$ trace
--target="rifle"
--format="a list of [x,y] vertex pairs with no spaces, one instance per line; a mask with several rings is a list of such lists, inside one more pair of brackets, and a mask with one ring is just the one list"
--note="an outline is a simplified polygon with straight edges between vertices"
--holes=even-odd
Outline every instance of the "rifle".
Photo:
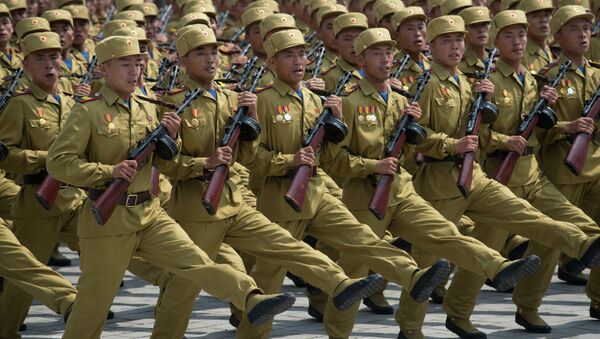
[[321,67],[323,62],[324,56],[326,52],[326,47],[322,46],[319,51],[319,52],[315,61],[315,66],[312,70],[312,75],[311,73],[312,78],[314,78],[318,77],[321,71]]
[[[581,132],[576,135],[568,152],[564,160],[565,164],[574,175],[579,176],[583,170],[587,154],[589,143],[592,138],[591,134]],[[586,104],[582,112],[582,116],[597,120],[598,118],[598,110],[600,110],[600,86],[595,93]]]
[[[177,146],[175,142],[168,134],[168,131],[162,124],[150,133],[147,137],[140,141],[136,147],[130,152],[127,159],[131,160],[135,160],[139,168],[146,164],[152,153],[156,153],[156,155],[162,159],[169,160],[177,155]],[[109,219],[117,205],[120,198],[126,193],[130,184],[126,179],[116,178],[110,185],[93,204],[92,208],[92,212],[98,224],[103,225]],[[186,94],[183,102],[178,107],[175,113],[180,116],[183,112],[203,91],[198,88]]]
[[314,54],[318,51],[320,50],[320,48],[324,46],[324,45],[323,41],[319,41],[316,45],[309,50],[306,55],[307,59],[311,59]]
[[245,64],[244,68],[236,85],[234,91],[238,92],[242,91],[244,84],[250,76],[252,70],[256,64],[258,60],[257,57],[253,57],[249,62]]
[[391,78],[395,79],[399,79],[403,70],[410,59],[410,56],[407,54],[405,54],[400,60],[398,64],[398,66],[396,70],[393,74]]
[[[482,92],[477,92],[469,114],[466,135],[477,135],[480,123],[490,123],[494,121],[497,116],[497,107],[492,103],[485,100],[486,93]],[[466,198],[470,195],[475,155],[475,152],[467,152],[462,155],[462,161],[458,178],[457,185],[462,195]],[[481,78],[488,80],[497,49],[495,48],[489,52],[487,57],[484,61],[484,69]]]
[[[12,77],[11,83],[9,85],[0,97],[0,112],[2,112],[7,105],[10,100],[14,95],[16,87],[20,80],[23,75],[23,71],[22,68],[17,68]],[[9,151],[7,147],[2,143],[0,141],[0,161],[4,160],[7,156]]]
[[231,39],[230,37],[230,42],[234,43],[238,42],[238,41],[241,36],[245,31],[245,28],[243,27],[239,27],[241,28],[236,29],[232,35]]
[[217,29],[222,30],[223,27],[229,15],[229,10],[224,11],[226,12],[221,12],[217,17]]
[[174,5],[170,4],[169,5],[162,7],[159,16],[159,20],[164,23],[170,16],[172,12],[173,8],[173,6]]
[[168,25],[172,14],[172,5],[170,4],[165,12],[163,17],[161,17],[162,26],[159,32],[159,34],[165,34],[167,30]]
[[[224,75],[224,79],[227,80],[231,79],[234,73],[237,69],[239,65],[240,64],[233,64],[228,72]],[[241,51],[240,56],[244,56],[247,55],[251,47],[251,45],[249,44]]]
[[[526,139],[528,139],[536,126],[546,129],[550,128],[556,124],[557,120],[556,114],[548,105],[547,99],[539,98],[534,105],[526,117],[521,123],[518,130],[519,135]],[[494,179],[505,185],[507,184],[513,172],[517,162],[521,155],[520,152],[510,151],[503,160],[495,175]],[[571,61],[567,60],[562,64],[556,77],[549,85],[553,87],[556,87],[563,77],[571,65]]]
[[[402,154],[402,148],[406,142],[416,145],[422,143],[428,134],[421,126],[414,122],[410,115],[404,114],[399,120],[393,134],[391,135],[385,148],[385,156],[390,157],[399,158]],[[380,220],[384,219],[390,196],[392,185],[395,176],[383,174],[380,178],[369,204],[369,210]],[[418,102],[421,96],[423,91],[431,76],[429,72],[425,72],[419,79],[415,93],[410,97],[410,102]]]
[[[332,110],[326,106],[314,124],[310,129],[303,143],[303,147],[311,146],[313,150],[317,150],[325,137],[330,142],[338,143],[342,141],[347,134],[347,128],[345,124],[337,118],[333,116]],[[284,198],[289,205],[297,212],[301,212],[306,198],[306,194],[313,167],[309,165],[300,165],[296,170],[290,186]],[[346,72],[340,81],[333,95],[339,96],[343,91],[345,86],[352,76],[352,72]]]
[[[94,55],[87,65],[87,70],[80,84],[84,84],[88,85],[91,83],[94,69],[97,63],[97,57]],[[78,101],[82,98],[79,96],[74,96],[74,100]]]
[[317,32],[315,31],[313,31],[307,35],[304,39],[306,43],[310,43],[316,36]]
[[179,66],[177,65],[175,65],[171,71],[169,78],[169,81],[168,86],[166,90],[169,92],[173,91],[176,85],[177,78],[179,74]]
[[[114,4],[110,7],[110,8],[104,21],[102,25],[102,27],[107,23],[111,21],[113,18],[116,12],[116,8]],[[103,40],[104,36],[104,32],[102,31],[96,36],[96,40]]]
[[593,37],[594,36],[597,35],[600,30],[600,20],[597,20],[594,25],[591,32]]
[[[240,106],[230,121],[220,142],[220,147],[228,146],[233,150],[238,139],[245,141],[252,141],[256,139],[260,133],[260,126],[257,121],[252,118],[247,116],[248,106]],[[210,215],[214,215],[218,208],[225,182],[229,174],[229,166],[222,164],[216,167],[204,192],[202,199],[202,203],[204,207]],[[265,65],[262,65],[254,75],[251,85],[247,91],[254,92],[258,86],[261,79],[265,72]]]

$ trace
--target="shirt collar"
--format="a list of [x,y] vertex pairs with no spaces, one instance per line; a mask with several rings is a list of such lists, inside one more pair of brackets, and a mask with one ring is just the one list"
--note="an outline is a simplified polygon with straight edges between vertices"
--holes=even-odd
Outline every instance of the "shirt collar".
[[484,65],[483,61],[478,58],[472,50],[468,49],[465,52],[464,59],[466,63],[470,66],[474,66],[480,69],[484,69]]
[[[431,63],[431,69],[433,73],[435,73],[437,77],[441,80],[449,80],[454,82],[453,76],[445,69],[440,65],[436,62]],[[457,74],[461,74],[463,73],[459,70],[458,69]]]
[[[282,96],[289,95],[293,96],[299,99],[300,100],[295,90],[294,90],[287,84],[278,78],[275,78],[272,85],[275,90]],[[304,91],[304,87],[300,87],[303,91],[303,95],[307,95]]]
[[[129,109],[129,107],[125,102],[124,100],[120,98],[116,92],[109,87],[104,84],[100,90],[99,93],[108,105],[111,106],[118,103],[119,104],[128,109]],[[133,110],[134,104],[133,106],[133,102],[131,102],[131,107]],[[133,96],[133,92],[130,96],[130,101]]]

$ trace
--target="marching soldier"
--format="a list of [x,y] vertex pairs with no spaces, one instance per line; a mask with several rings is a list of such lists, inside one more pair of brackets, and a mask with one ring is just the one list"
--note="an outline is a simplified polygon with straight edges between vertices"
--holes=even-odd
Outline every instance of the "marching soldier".
[[[478,136],[465,136],[469,107],[473,98],[470,84],[457,68],[464,52],[464,22],[461,16],[450,16],[435,18],[428,25],[427,30],[433,58],[431,78],[419,102],[423,113],[419,123],[427,130],[428,138],[415,148],[425,155],[424,162],[413,178],[416,191],[449,220],[455,222],[464,214],[476,222],[484,222],[568,253],[577,253],[575,257],[582,260],[583,266],[594,267],[600,260],[600,236],[589,237],[576,226],[570,223],[556,221],[544,215],[525,201],[517,198],[509,189],[485,176],[478,165],[474,162],[471,192],[466,199],[456,186],[459,170],[456,163],[464,153],[477,151]],[[397,319],[401,328],[400,337],[413,338],[423,337],[421,329],[427,308],[426,303],[416,304],[407,293],[403,292]],[[435,256],[414,246],[411,253],[419,263],[424,263],[425,267],[435,261]],[[474,87],[477,92],[488,93],[487,100],[492,94],[495,86],[488,80],[482,80]]]
[[527,31],[528,37],[527,41],[526,52],[522,61],[524,66],[533,74],[535,74],[548,64],[553,62],[553,56],[547,43],[550,33],[550,22],[554,8],[551,0],[522,0],[517,7],[526,13],[529,27]]
[[[228,266],[213,263],[203,251],[196,247],[187,235],[159,206],[159,200],[150,196],[150,166],[138,168],[136,161],[125,160],[130,149],[159,124],[150,106],[144,106],[133,93],[142,69],[142,58],[137,40],[119,36],[107,38],[97,45],[96,52],[105,83],[96,97],[76,106],[49,152],[47,165],[50,175],[61,181],[74,186],[88,188],[88,198],[80,210],[78,229],[81,253],[81,275],[78,285],[78,295],[68,318],[64,338],[100,337],[105,316],[132,256],[136,253],[151,263],[196,282],[209,293],[231,302],[242,311],[248,312],[248,317],[255,323],[259,323],[290,307],[293,302],[293,295],[263,295],[251,278]],[[129,181],[128,194],[119,198],[118,206],[105,225],[99,228],[92,213],[92,203],[101,195],[108,184],[116,178]],[[180,118],[168,111],[161,122],[172,138],[177,136]],[[151,159],[154,165],[161,168],[168,165],[165,160]]]
[[0,77],[3,77],[11,73],[16,69],[20,67],[23,57],[18,51],[11,46],[11,39],[13,35],[13,27],[9,10],[5,4],[0,3],[0,68],[1,72]]
[[91,39],[89,37],[90,20],[88,8],[82,5],[70,5],[63,8],[71,13],[73,20],[73,32],[74,30],[73,39],[73,44],[71,52],[79,62],[87,63],[89,62],[95,54],[95,42]]
[[336,5],[325,6],[318,10],[316,15],[317,21],[317,29],[316,29],[318,38],[323,42],[323,46],[327,49],[323,59],[322,70],[330,69],[337,61],[337,47],[335,43],[334,27],[333,22],[339,15],[347,13],[349,12],[342,4],[334,4]]
[[483,71],[484,67],[483,61],[486,54],[486,48],[488,44],[489,35],[489,31],[491,20],[488,7],[476,6],[463,9],[459,14],[465,22],[465,27],[467,32],[465,35],[465,54],[459,66],[460,72],[473,74]]

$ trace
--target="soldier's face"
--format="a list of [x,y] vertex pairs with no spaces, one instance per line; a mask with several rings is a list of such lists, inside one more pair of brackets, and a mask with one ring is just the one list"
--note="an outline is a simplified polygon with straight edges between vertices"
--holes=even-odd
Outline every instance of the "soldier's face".
[[365,73],[365,76],[378,82],[387,80],[390,76],[390,72],[393,62],[393,52],[392,47],[386,44],[379,44],[369,48],[362,53],[358,58],[358,63]]
[[363,29],[359,28],[353,28],[341,31],[336,38],[336,44],[338,53],[344,60],[353,65],[357,65],[357,56],[354,50],[353,45],[354,42]]
[[13,28],[12,23],[9,17],[4,15],[0,17],[0,42],[5,43],[9,42],[11,37],[13,33]]
[[158,21],[156,17],[152,16],[147,16],[145,17],[146,21],[145,28],[146,34],[148,38],[153,38],[157,29],[158,25]]
[[89,22],[87,20],[75,19],[74,20],[73,39],[73,43],[74,45],[79,46],[83,45],[88,37],[89,26]]
[[323,41],[325,47],[334,51],[338,51],[335,45],[335,39],[333,26],[333,22],[337,16],[331,16],[324,19],[321,23],[318,32],[320,37]]
[[464,50],[465,46],[464,41],[464,33],[449,33],[438,36],[434,39],[430,45],[433,59],[444,67],[456,67],[461,60],[464,54]]
[[261,56],[267,55],[263,45],[263,40],[260,34],[259,23],[253,23],[246,28],[245,38],[251,45],[253,52]]
[[142,57],[138,55],[112,59],[100,65],[100,70],[107,86],[116,92],[120,97],[125,98],[135,91],[139,77],[144,67]]
[[402,50],[409,53],[419,53],[427,49],[426,38],[426,24],[424,20],[418,19],[413,19],[402,23],[398,29],[396,36],[396,40],[399,44],[398,47]]
[[583,18],[576,18],[566,23],[555,35],[555,40],[559,43],[562,52],[568,55],[582,55],[586,53],[588,49],[591,36],[591,29],[592,25],[591,22]]
[[211,46],[204,46],[194,49],[181,59],[181,63],[186,69],[190,77],[201,82],[210,81],[215,78],[218,68],[218,53],[216,44]]
[[13,26],[15,26],[18,22],[27,17],[27,10],[25,9],[17,9],[10,12],[11,14],[11,19],[13,23]]
[[529,24],[528,33],[532,38],[539,39],[545,39],[549,35],[550,31],[550,21],[552,17],[552,12],[551,8],[546,10],[541,10],[532,12],[527,14],[527,19]]
[[369,27],[377,27],[377,23],[373,7],[374,2],[371,2],[365,6],[362,12],[366,15],[368,19],[368,23]]
[[24,59],[23,64],[24,68],[28,74],[30,74],[33,81],[35,83],[42,88],[47,90],[52,88],[58,81],[62,59],[61,54],[59,50],[41,50],[30,54]]
[[51,30],[59,35],[62,48],[67,50],[71,48],[73,44],[74,34],[73,29],[70,23],[64,22],[55,22],[51,23]]
[[501,59],[506,60],[504,61],[520,62],[524,55],[524,53],[527,43],[527,31],[523,25],[514,25],[503,28],[499,33],[495,41],[495,44],[499,51]]
[[279,79],[288,84],[294,86],[298,85],[303,80],[307,61],[306,54],[306,47],[302,46],[297,46],[281,51],[271,58],[269,62],[275,71]]
[[378,26],[384,28],[386,28],[389,32],[393,32],[393,28],[391,19],[392,15],[389,15],[381,19]]
[[482,47],[487,45],[489,37],[489,30],[490,24],[486,22],[482,23],[479,23],[466,26],[467,33],[465,36],[465,41],[468,46],[478,47]]

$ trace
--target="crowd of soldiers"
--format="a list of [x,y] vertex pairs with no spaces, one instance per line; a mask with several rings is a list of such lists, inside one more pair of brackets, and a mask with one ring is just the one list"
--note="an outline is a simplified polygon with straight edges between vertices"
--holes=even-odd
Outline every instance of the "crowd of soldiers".
[[[514,321],[528,332],[549,333],[552,329],[537,312],[558,264],[558,277],[574,285],[586,285],[590,318],[600,319],[600,122],[600,36],[600,0],[298,0],[178,0],[156,3],[139,0],[0,0],[0,8],[0,228],[0,274],[4,284],[0,297],[0,339],[20,339],[33,298],[64,317],[64,338],[99,338],[126,270],[159,288],[152,338],[184,338],[196,299],[201,290],[231,304],[230,322],[239,338],[268,338],[274,317],[294,305],[294,294],[280,292],[286,274],[309,298],[308,316],[322,322],[330,338],[349,338],[361,302],[378,315],[395,313],[383,294],[389,281],[403,287],[397,312],[398,338],[424,338],[422,330],[429,301],[444,305],[447,329],[462,338],[486,338],[470,320],[483,284],[511,294],[517,309]],[[70,265],[57,249],[60,242],[78,253],[81,273],[76,286],[46,265]]]

